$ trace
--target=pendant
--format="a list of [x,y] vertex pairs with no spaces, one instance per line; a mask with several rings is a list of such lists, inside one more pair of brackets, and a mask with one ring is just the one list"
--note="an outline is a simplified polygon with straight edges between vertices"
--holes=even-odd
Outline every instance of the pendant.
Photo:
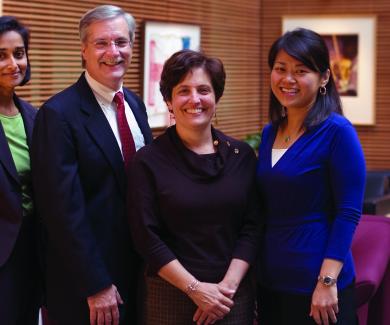
[[284,142],[287,143],[291,140],[291,138],[289,135],[284,138]]

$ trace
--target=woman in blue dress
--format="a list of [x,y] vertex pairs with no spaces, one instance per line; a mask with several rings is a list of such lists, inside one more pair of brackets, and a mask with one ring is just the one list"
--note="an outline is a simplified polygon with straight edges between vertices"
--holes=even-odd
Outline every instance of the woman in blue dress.
[[356,324],[356,313],[354,305],[354,269],[350,247],[353,235],[360,218],[365,178],[365,162],[357,135],[351,123],[343,116],[340,99],[331,72],[327,47],[318,34],[308,29],[297,29],[286,33],[274,42],[270,50],[268,60],[271,72],[270,124],[263,129],[257,169],[257,176],[266,223],[259,259],[258,288],[259,319],[261,324],[348,324]]

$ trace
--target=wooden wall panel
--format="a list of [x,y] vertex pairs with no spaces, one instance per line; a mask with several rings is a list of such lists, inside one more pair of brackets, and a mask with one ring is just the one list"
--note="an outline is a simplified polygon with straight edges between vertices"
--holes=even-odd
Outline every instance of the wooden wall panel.
[[[390,63],[390,1],[386,0],[343,0],[333,1],[307,0],[147,0],[110,1],[110,3],[121,6],[135,16],[138,26],[133,61],[125,80],[127,86],[141,95],[142,61],[140,57],[141,36],[140,29],[144,20],[157,20],[198,24],[202,27],[201,44],[206,53],[219,57],[224,61],[228,76],[225,93],[218,107],[218,127],[233,136],[241,138],[247,134],[258,131],[268,120],[267,114],[269,93],[269,71],[267,65],[267,53],[271,43],[281,34],[281,17],[285,15],[339,15],[345,13],[349,15],[377,15],[377,23],[376,115],[376,126],[358,126],[357,129],[366,157],[368,169],[390,169]],[[38,106],[47,98],[76,80],[81,70],[77,26],[80,16],[87,10],[106,1],[26,0],[28,1],[3,0],[3,13],[19,16],[32,30],[31,60],[33,67],[33,76],[29,85],[18,90],[20,94]]]
[[271,44],[281,33],[282,16],[289,15],[340,15],[344,14],[353,15],[377,15],[377,27],[376,40],[377,44],[376,53],[376,92],[375,96],[376,106],[376,122],[374,126],[356,126],[364,151],[368,169],[373,170],[390,169],[390,54],[390,1],[386,0],[343,0],[333,1],[311,0],[262,0],[260,24],[261,36],[260,73],[262,77],[260,94],[261,120],[262,126],[267,120],[267,111],[269,89],[268,82],[267,52]]
[[[260,121],[259,93],[260,83],[259,71],[260,41],[260,0],[217,0],[213,1],[203,0],[133,0],[131,1],[110,1],[109,3],[120,6],[134,16],[137,22],[136,39],[132,64],[125,79],[125,85],[141,95],[142,70],[141,47],[141,31],[144,20],[156,20],[197,24],[201,25],[201,46],[207,54],[221,58],[224,62],[227,73],[227,82],[224,95],[218,106],[218,127],[230,135],[241,138],[247,134],[255,132],[259,129]],[[78,36],[78,21],[84,12],[98,5],[108,3],[105,1],[29,0],[25,1],[13,0],[4,0],[3,13],[18,16],[31,30],[31,41],[30,58],[32,66],[32,79],[28,85],[17,90],[19,94],[36,106],[40,106],[47,98],[71,84],[77,79],[81,71],[80,56],[80,46]],[[162,131],[156,129],[155,134]]]

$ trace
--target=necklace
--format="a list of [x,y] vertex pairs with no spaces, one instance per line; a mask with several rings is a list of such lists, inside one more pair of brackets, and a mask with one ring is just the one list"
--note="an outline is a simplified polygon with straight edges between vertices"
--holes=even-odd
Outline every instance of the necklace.
[[295,141],[303,132],[303,131],[301,128],[299,131],[294,134],[295,133],[291,134],[288,134],[283,137],[283,140],[285,144],[287,144],[291,142],[293,140]]

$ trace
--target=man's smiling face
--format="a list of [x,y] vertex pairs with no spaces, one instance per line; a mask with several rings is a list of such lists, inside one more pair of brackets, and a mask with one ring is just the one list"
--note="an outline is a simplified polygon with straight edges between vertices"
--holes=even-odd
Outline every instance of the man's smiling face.
[[132,48],[130,43],[130,39],[128,26],[124,18],[120,16],[115,18],[107,20],[94,22],[88,27],[86,40],[82,44],[82,55],[85,62],[85,67],[89,74],[98,82],[113,90],[118,90],[123,81],[124,76],[130,64],[132,56]]

